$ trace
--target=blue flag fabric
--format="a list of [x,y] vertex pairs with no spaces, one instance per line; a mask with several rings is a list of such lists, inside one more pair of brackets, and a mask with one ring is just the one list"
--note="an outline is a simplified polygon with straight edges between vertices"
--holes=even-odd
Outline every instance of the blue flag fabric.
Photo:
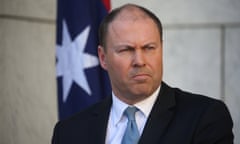
[[67,118],[75,113],[80,111],[88,106],[97,102],[105,97],[110,95],[111,91],[109,80],[107,74],[100,66],[97,56],[98,36],[98,28],[102,19],[108,12],[105,6],[101,0],[58,0],[57,15],[57,35],[56,58],[57,86],[58,97],[59,117],[60,120]]

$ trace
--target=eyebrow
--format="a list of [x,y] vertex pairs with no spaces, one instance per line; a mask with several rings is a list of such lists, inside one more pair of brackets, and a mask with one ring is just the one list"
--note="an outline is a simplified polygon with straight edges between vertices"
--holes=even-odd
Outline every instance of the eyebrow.
[[129,44],[118,44],[112,47],[115,49],[118,49],[124,47],[135,47],[133,45]]
[[[134,48],[137,46],[135,44],[127,43],[118,43],[120,44],[116,44],[111,47],[115,49],[116,49],[124,47]],[[152,42],[148,42],[142,45],[140,45],[141,48],[145,48],[151,46],[155,46],[156,47],[161,46],[161,42],[157,43],[159,42],[150,41]]]
[[[134,49],[135,45],[130,44],[126,43],[120,43],[122,44],[118,44],[114,46],[113,47],[117,49],[117,48],[126,47],[133,47]],[[142,47],[143,48],[149,46],[153,46],[151,45],[155,46],[158,44],[154,42],[150,42],[148,43],[147,43],[140,47]]]
[[149,42],[151,43],[148,43],[144,45],[142,46],[144,47],[151,46],[154,45],[152,46],[157,46],[157,43],[153,42]]

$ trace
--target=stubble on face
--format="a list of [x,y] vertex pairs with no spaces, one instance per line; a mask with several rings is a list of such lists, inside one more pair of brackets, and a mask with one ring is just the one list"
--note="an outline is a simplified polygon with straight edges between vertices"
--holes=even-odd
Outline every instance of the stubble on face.
[[[133,104],[142,100],[149,96],[156,90],[159,85],[161,80],[161,75],[160,78],[155,76],[155,72],[151,70],[152,69],[145,65],[143,66],[133,66],[128,63],[125,64],[130,66],[127,73],[119,73],[118,70],[121,71],[121,67],[127,67],[121,62],[117,63],[112,55],[112,54],[108,55],[106,51],[106,56],[109,61],[108,67],[107,69],[109,73],[112,85],[113,91],[117,97],[123,101],[129,104]],[[107,43],[107,48],[112,51],[114,56],[114,48],[116,44],[115,41],[117,38],[117,42],[122,41],[124,45],[128,45],[128,41],[125,40],[121,31],[119,32],[120,27],[129,25],[130,26],[135,25],[133,24],[143,23],[147,20],[152,20],[148,16],[137,8],[131,8],[123,10],[109,26],[109,34],[108,39],[111,39]],[[152,21],[152,26],[156,24]],[[129,44],[131,45],[132,41],[130,40]],[[135,31],[129,31],[131,33]],[[115,63],[113,62],[111,61],[115,61]],[[120,39],[123,38],[123,40]],[[127,34],[129,33],[124,33]],[[159,40],[160,42],[160,37]],[[121,60],[123,59],[118,59]]]

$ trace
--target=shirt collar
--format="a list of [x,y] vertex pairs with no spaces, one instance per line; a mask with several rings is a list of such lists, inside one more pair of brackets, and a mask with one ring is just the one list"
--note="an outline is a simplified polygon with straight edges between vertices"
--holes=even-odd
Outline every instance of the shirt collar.
[[155,102],[158,96],[160,89],[160,85],[158,88],[153,94],[142,101],[139,102],[134,105],[135,106],[143,113],[146,118],[148,117]]
[[113,118],[112,116],[113,124],[116,125],[121,119],[124,111],[128,106],[128,105],[120,100],[120,99],[116,97],[116,96],[112,91],[112,110]]
[[[119,123],[122,118],[123,113],[124,111],[129,105],[120,100],[112,91],[112,104],[113,124],[116,125]],[[159,86],[155,92],[153,94],[142,101],[139,102],[133,105],[136,106],[146,118],[148,117],[154,104],[157,97],[159,93],[160,89],[161,86]]]

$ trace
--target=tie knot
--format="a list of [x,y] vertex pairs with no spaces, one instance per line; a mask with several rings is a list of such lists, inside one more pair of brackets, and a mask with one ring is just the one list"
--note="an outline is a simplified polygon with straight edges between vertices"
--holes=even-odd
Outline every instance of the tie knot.
[[132,120],[135,121],[135,113],[139,110],[135,107],[127,107],[125,111],[124,110],[124,115],[126,115],[128,119],[128,120]]

